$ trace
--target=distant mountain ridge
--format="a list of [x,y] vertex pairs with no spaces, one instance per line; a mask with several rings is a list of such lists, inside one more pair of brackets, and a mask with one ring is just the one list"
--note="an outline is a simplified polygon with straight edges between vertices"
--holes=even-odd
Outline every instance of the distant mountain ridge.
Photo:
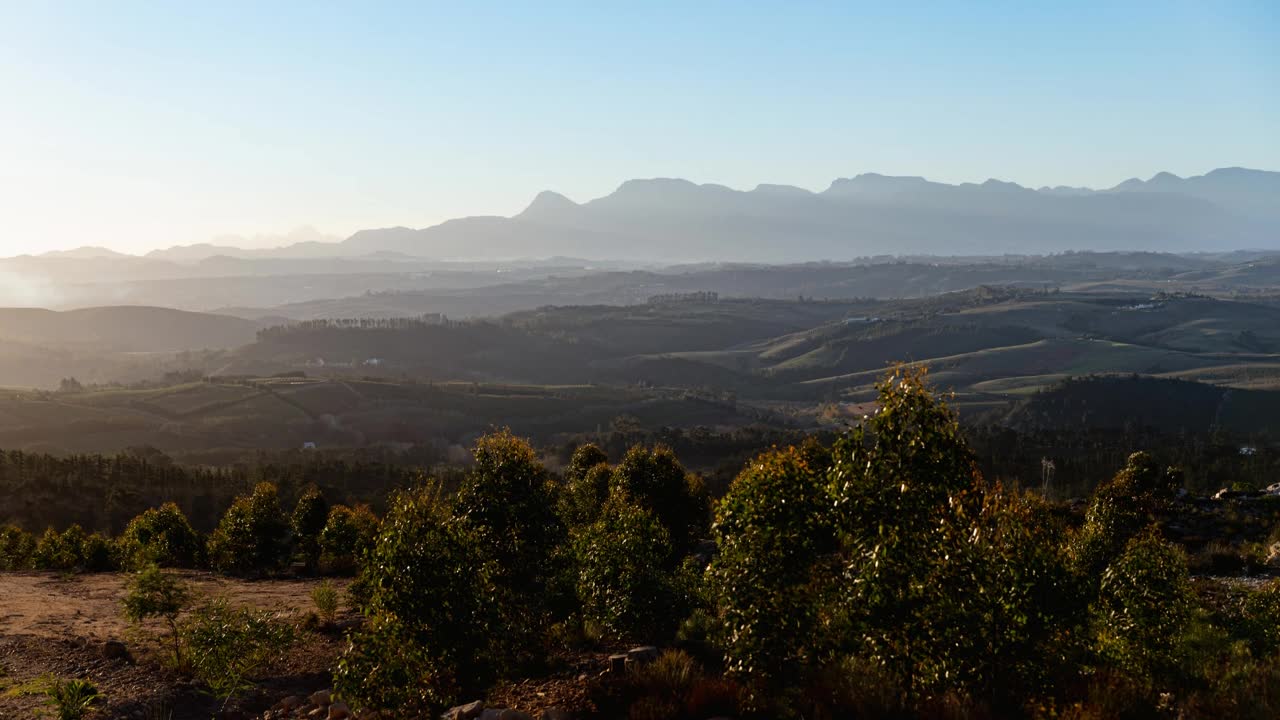
[[40,256],[52,261],[123,260],[192,266],[213,260],[325,260],[348,258],[463,260],[533,258],[557,256],[654,262],[737,261],[778,263],[885,255],[951,255],[1046,254],[1070,250],[1192,252],[1218,252],[1249,248],[1280,248],[1280,172],[1228,167],[1185,178],[1163,171],[1146,180],[1132,178],[1107,189],[1062,186],[1031,188],[997,179],[948,185],[918,176],[892,176],[869,173],[834,180],[819,192],[789,185],[761,184],[747,191],[675,178],[634,179],[623,182],[613,193],[581,203],[550,190],[539,193],[523,211],[511,217],[481,216],[457,218],[426,228],[393,227],[361,230],[342,241],[302,227],[286,235],[252,238],[253,245],[279,241],[280,247],[240,248],[234,235],[206,243],[156,250],[139,259],[92,246]]
[[870,173],[835,180],[821,193],[792,186],[762,184],[747,192],[675,178],[629,179],[611,194],[579,204],[551,190],[540,193],[524,211],[512,217],[479,216],[455,219],[424,229],[395,228],[362,230],[341,243],[352,255],[384,251],[439,258],[511,257],[562,254],[578,256],[671,260],[713,259],[778,262],[891,254],[1044,253],[1072,250],[1130,250],[1203,251],[1280,246],[1280,173],[1242,168],[1223,168],[1185,179],[1164,171],[1145,181],[1134,178],[1107,189],[1058,187],[1034,189],[999,180],[952,185],[914,176],[888,176]]

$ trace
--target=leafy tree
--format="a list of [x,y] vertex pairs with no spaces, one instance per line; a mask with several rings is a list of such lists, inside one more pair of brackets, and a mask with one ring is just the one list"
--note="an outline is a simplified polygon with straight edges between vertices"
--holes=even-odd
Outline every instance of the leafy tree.
[[596,522],[576,529],[571,540],[577,573],[576,589],[584,618],[597,624],[614,638],[648,641],[668,636],[683,615],[678,608],[682,604],[670,571],[665,568],[671,552],[668,532],[651,512],[620,493],[609,497]]
[[170,502],[147,510],[129,522],[118,541],[122,565],[131,568],[141,568],[151,564],[167,567],[193,568],[200,566],[203,549],[200,537],[190,524],[182,510],[174,503]]
[[190,603],[191,594],[185,583],[178,577],[153,564],[143,568],[130,579],[122,604],[125,617],[132,622],[138,623],[150,618],[159,618],[168,625],[173,649],[174,666],[180,669],[185,668],[182,651],[182,643],[177,622],[178,617]]
[[588,443],[578,448],[574,453],[564,474],[564,482],[560,502],[560,512],[566,524],[572,527],[587,524],[595,520],[608,496],[611,471],[607,462],[607,456],[598,446]]
[[666,447],[646,448],[638,446],[631,448],[614,470],[610,479],[610,494],[621,493],[653,512],[669,533],[673,552],[671,560],[676,561],[686,553],[697,539],[705,536],[710,514],[708,494],[700,478],[686,472],[670,449]]
[[33,565],[33,558],[36,547],[36,539],[29,533],[14,525],[0,526],[0,570],[17,570],[30,569]]
[[351,636],[350,646],[340,659],[334,681],[339,694],[362,706],[422,714],[458,699],[462,691],[481,691],[496,675],[500,658],[491,651],[501,644],[503,628],[495,622],[496,615],[487,605],[492,565],[481,557],[476,537],[466,523],[455,517],[437,484],[400,494],[393,499],[359,578],[370,589],[365,609],[369,622]]
[[320,538],[329,517],[329,506],[319,489],[313,485],[307,488],[299,498],[290,519],[291,526],[298,554],[302,557],[308,569],[314,571],[318,566],[321,549]]
[[1193,615],[1194,603],[1185,554],[1180,548],[1166,541],[1153,528],[1143,532],[1128,542],[1123,552],[1103,573],[1094,614],[1100,656],[1116,666],[1142,679],[1169,677],[1177,669],[1179,648]]
[[860,652],[893,665],[889,669],[912,685],[922,676],[928,661],[914,646],[923,635],[919,614],[932,589],[924,583],[944,549],[940,533],[947,522],[956,522],[954,497],[977,484],[978,474],[954,412],[928,389],[925,371],[899,367],[878,384],[880,406],[875,413],[833,445],[830,477],[835,523],[844,564],[845,582],[840,603],[850,636],[859,638]]
[[250,495],[236,498],[207,542],[210,563],[216,570],[237,574],[274,571],[278,569],[289,556],[289,527],[280,506],[276,487],[269,483],[259,483]]
[[785,678],[787,668],[797,669],[813,659],[817,645],[819,607],[830,574],[817,571],[835,547],[830,512],[831,501],[824,483],[826,468],[821,457],[808,456],[796,448],[770,451],[750,461],[718,504],[713,532],[720,551],[708,570],[722,621],[727,670],[771,681],[795,680],[796,672]]
[[490,622],[502,628],[501,639],[509,648],[500,655],[517,662],[537,647],[554,614],[563,613],[564,598],[552,596],[560,569],[555,563],[566,532],[555,510],[554,495],[546,472],[529,443],[504,430],[479,439],[473,451],[476,464],[465,480],[458,495],[454,513],[467,533],[473,536],[490,569],[485,605],[496,615]]
[[372,545],[377,534],[379,526],[379,520],[368,506],[360,505],[353,508],[342,505],[335,505],[330,509],[323,529],[320,534],[321,564],[330,572],[348,573],[356,568],[358,559],[363,556]]
[[112,546],[107,538],[98,533],[88,534],[76,523],[60,533],[48,527],[37,543],[31,555],[32,564],[36,569],[102,571],[113,568]]

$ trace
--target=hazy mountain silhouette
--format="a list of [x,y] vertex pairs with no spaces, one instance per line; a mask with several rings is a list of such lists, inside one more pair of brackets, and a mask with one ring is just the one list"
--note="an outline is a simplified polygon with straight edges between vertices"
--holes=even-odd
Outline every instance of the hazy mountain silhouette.
[[341,244],[350,255],[383,251],[442,258],[515,257],[561,254],[584,257],[668,260],[699,259],[786,261],[903,253],[931,254],[1047,253],[1071,249],[1114,250],[1210,251],[1250,247],[1275,247],[1280,239],[1280,173],[1228,167],[1186,179],[1162,172],[1145,181],[1132,179],[1106,190],[1062,187],[1032,189],[993,179],[981,183],[945,184],[918,177],[894,177],[871,173],[836,180],[821,193],[783,185],[761,185],[750,191],[667,178],[626,181],[612,194],[580,204],[554,192],[541,192],[524,212],[510,218],[486,216],[456,219],[425,229],[392,228],[360,231]]

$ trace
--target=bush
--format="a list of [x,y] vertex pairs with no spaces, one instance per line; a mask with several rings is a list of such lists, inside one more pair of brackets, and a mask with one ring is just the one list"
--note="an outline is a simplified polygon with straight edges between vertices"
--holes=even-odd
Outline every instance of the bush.
[[147,510],[130,521],[118,541],[122,567],[137,569],[153,564],[163,567],[195,568],[201,565],[203,552],[201,539],[179,507],[172,502]]
[[710,517],[709,496],[701,479],[686,472],[670,449],[665,447],[647,448],[637,446],[631,448],[613,471],[609,481],[609,496],[621,493],[655,514],[670,536],[672,554],[670,561],[673,566],[692,548],[695,541],[705,536]]
[[324,580],[313,588],[310,595],[323,621],[331,624],[336,620],[339,604],[339,595],[337,589],[330,580]]
[[89,681],[78,679],[66,680],[56,679],[48,690],[49,702],[54,708],[57,720],[79,720],[87,715],[91,711],[92,707],[101,697],[96,686]]
[[811,465],[810,458],[794,447],[764,454],[752,460],[733,482],[719,504],[713,529],[719,552],[708,571],[719,611],[728,671],[767,681],[791,680],[816,651],[819,606],[831,575],[819,571],[825,557],[834,549],[834,534],[829,513],[831,502],[824,488],[825,467]]
[[1130,540],[1121,556],[1106,569],[1100,581],[1095,617],[1099,655],[1113,665],[1141,681],[1166,679],[1172,676],[1178,667],[1181,643],[1191,620],[1194,606],[1185,553],[1179,548],[1161,539],[1153,528]]
[[313,485],[307,488],[299,498],[290,519],[297,554],[308,570],[313,572],[318,569],[321,551],[320,538],[329,518],[329,506],[318,488]]
[[355,572],[359,560],[372,545],[379,529],[379,520],[367,506],[361,505],[351,508],[344,505],[336,505],[331,508],[319,538],[321,568],[325,571],[340,574],[349,574]]
[[163,571],[157,565],[151,565],[136,573],[129,581],[122,604],[125,617],[132,622],[138,623],[150,618],[160,618],[169,626],[173,652],[173,660],[175,668],[184,669],[181,640],[176,619],[190,602],[191,595],[187,587],[177,576]]
[[214,569],[227,573],[243,574],[277,571],[289,556],[289,526],[280,507],[276,487],[269,483],[259,483],[249,496],[238,497],[227,511],[208,541],[209,560]]
[[459,491],[454,511],[462,530],[472,537],[487,567],[484,605],[494,614],[489,620],[501,636],[493,639],[504,647],[494,653],[509,669],[528,660],[539,651],[546,631],[555,621],[568,616],[572,599],[561,594],[557,578],[562,575],[560,548],[566,540],[565,529],[556,512],[553,491],[546,472],[529,444],[505,430],[479,439],[474,449],[475,465]]
[[671,552],[668,533],[653,514],[619,493],[609,499],[595,523],[575,530],[572,539],[573,554],[578,570],[576,588],[584,620],[598,625],[612,638],[642,641],[669,637],[682,614],[679,607],[683,604],[676,591],[671,572],[664,569]]
[[[464,523],[454,517],[438,486],[432,485],[394,496],[359,580],[369,590],[364,610],[370,621],[351,636],[350,646],[340,659],[334,684],[341,695],[359,706],[426,714],[458,699],[460,692],[480,692],[496,675],[501,658],[492,651],[501,645],[503,629],[487,602],[490,566],[481,558],[475,537]],[[458,677],[467,684],[458,688]]]
[[574,527],[590,524],[596,520],[608,496],[611,470],[607,463],[607,456],[595,444],[586,444],[576,450],[564,475],[564,482],[560,499],[560,513],[567,526]]
[[36,544],[31,556],[33,565],[36,569],[55,570],[80,570],[93,572],[111,570],[115,565],[110,541],[99,533],[87,534],[79,524],[73,524],[60,534],[52,528],[48,528]]
[[29,533],[14,525],[0,526],[0,570],[24,570],[33,568],[33,562],[36,546],[36,539]]
[[276,620],[271,612],[233,606],[224,598],[217,598],[193,610],[180,625],[181,640],[188,647],[193,673],[209,687],[212,693],[225,701],[253,687],[253,674],[265,665],[279,657],[295,640],[293,627]]

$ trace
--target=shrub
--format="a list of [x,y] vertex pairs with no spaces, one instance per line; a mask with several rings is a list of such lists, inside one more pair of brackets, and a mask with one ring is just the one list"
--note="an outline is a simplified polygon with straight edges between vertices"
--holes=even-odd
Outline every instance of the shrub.
[[1140,680],[1168,678],[1177,669],[1179,648],[1192,616],[1194,603],[1188,575],[1186,556],[1181,549],[1161,539],[1153,528],[1130,540],[1121,556],[1106,569],[1101,578],[1095,616],[1099,653],[1104,659]]
[[608,496],[611,470],[607,463],[607,456],[595,444],[586,444],[576,450],[564,475],[564,482],[559,503],[561,515],[567,525],[573,527],[589,524],[596,520]]
[[1083,577],[1096,580],[1111,561],[1118,557],[1131,539],[1152,522],[1157,499],[1152,492],[1162,487],[1154,462],[1148,454],[1139,452],[1130,455],[1125,465],[1112,480],[1099,486],[1096,490],[1083,525],[1072,539],[1070,549],[1073,568]]
[[671,572],[664,569],[671,551],[668,533],[653,514],[624,495],[616,494],[609,499],[596,522],[576,530],[572,540],[573,554],[578,571],[576,588],[585,622],[598,624],[610,637],[632,640],[645,640],[668,637],[680,617],[681,600],[676,593]]
[[336,618],[339,604],[339,592],[330,580],[324,580],[313,588],[310,595],[322,619],[327,623],[333,623]]
[[184,670],[181,640],[176,619],[190,602],[191,596],[187,587],[177,576],[163,571],[157,565],[150,565],[134,575],[129,581],[122,604],[125,617],[132,622],[138,623],[150,618],[161,618],[169,627],[173,651],[174,666]]
[[313,572],[318,568],[321,550],[320,538],[329,518],[329,506],[318,488],[313,485],[307,488],[299,498],[290,519],[291,528],[293,532],[296,552],[309,571]]
[[759,680],[785,680],[784,669],[797,670],[813,656],[818,628],[817,613],[828,575],[817,570],[835,545],[828,510],[831,504],[823,486],[824,467],[811,465],[808,457],[794,447],[764,454],[752,460],[733,482],[718,506],[713,532],[720,551],[708,570],[722,625],[727,668],[730,672],[750,675]]
[[61,533],[48,527],[37,543],[32,553],[32,565],[37,569],[103,571],[113,568],[112,546],[109,540],[100,534],[87,534],[79,524],[73,524]]
[[556,579],[563,572],[556,561],[563,556],[557,551],[566,539],[564,527],[555,511],[554,496],[545,471],[530,444],[505,430],[479,439],[474,448],[475,465],[459,491],[454,511],[462,529],[471,536],[488,567],[484,604],[494,615],[489,621],[500,630],[496,639],[505,649],[495,651],[495,657],[506,659],[508,665],[518,665],[537,652],[547,629],[557,619],[567,616],[571,599],[560,594]]
[[225,701],[253,687],[253,673],[282,654],[294,642],[294,628],[275,619],[271,612],[233,606],[224,598],[217,598],[191,611],[179,626],[184,644],[189,648],[192,669],[197,678],[206,684],[214,695]]
[[208,540],[208,552],[210,563],[216,570],[236,574],[246,574],[258,572],[269,572],[279,569],[288,556],[288,543],[289,527],[280,508],[276,487],[269,483],[259,483],[250,495],[238,497],[229,508]]
[[[351,636],[350,646],[339,661],[334,684],[340,694],[358,705],[423,714],[458,699],[460,691],[482,691],[495,676],[499,659],[491,650],[501,644],[502,629],[487,603],[489,565],[481,558],[474,535],[452,513],[437,484],[394,496],[358,582],[369,588],[364,610],[370,621]],[[460,678],[468,684],[460,689],[455,678]]]
[[163,567],[193,568],[200,566],[203,548],[199,535],[192,527],[182,510],[174,503],[170,502],[147,510],[130,521],[118,541],[122,565],[127,568],[138,569],[153,564]]
[[899,367],[879,383],[879,407],[875,414],[836,441],[832,449],[831,483],[835,523],[845,578],[834,606],[840,609],[836,621],[850,637],[859,638],[859,654],[882,659],[911,686],[932,672],[927,666],[933,660],[915,651],[914,640],[920,636],[921,610],[930,591],[926,579],[948,551],[942,534],[948,523],[958,523],[955,496],[976,486],[980,478],[954,412],[928,389],[925,371]]
[[321,567],[327,572],[349,574],[356,570],[359,558],[371,547],[379,527],[379,521],[367,505],[358,505],[353,508],[342,505],[336,505],[331,508],[319,538],[321,554]]
[[23,570],[32,568],[36,545],[36,539],[29,533],[14,525],[0,526],[0,570]]
[[655,514],[670,536],[672,548],[671,561],[673,565],[690,550],[697,539],[705,537],[710,515],[709,496],[700,478],[686,472],[669,448],[659,447],[650,449],[638,446],[631,448],[613,471],[609,482],[610,496],[620,492]]
[[66,680],[56,679],[47,691],[49,698],[49,704],[53,706],[58,720],[79,720],[87,715],[94,705],[101,697],[96,686],[89,681],[78,679]]

